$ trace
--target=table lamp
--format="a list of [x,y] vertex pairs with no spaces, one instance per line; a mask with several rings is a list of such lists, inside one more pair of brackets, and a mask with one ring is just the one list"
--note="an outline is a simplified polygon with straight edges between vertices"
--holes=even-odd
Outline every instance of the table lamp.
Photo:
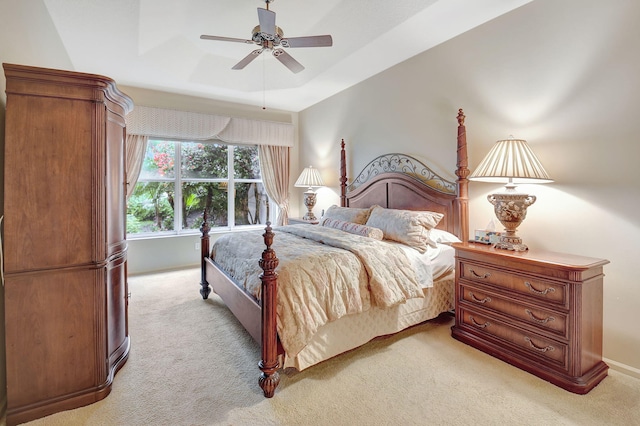
[[316,194],[313,189],[313,187],[317,187],[324,186],[322,178],[318,170],[310,166],[303,170],[294,185],[296,187],[307,187],[308,189],[304,193],[304,203],[307,208],[307,213],[303,216],[303,220],[312,221],[317,220],[312,210],[316,203]]
[[473,181],[506,183],[504,192],[492,194],[487,197],[489,202],[494,205],[495,215],[505,228],[505,231],[493,247],[515,251],[525,251],[529,249],[516,233],[518,227],[526,217],[527,208],[536,201],[536,196],[521,193],[516,191],[516,184],[523,183],[548,183],[553,181],[550,177],[525,140],[515,139],[511,135],[508,140],[498,140],[480,164],[468,178]]

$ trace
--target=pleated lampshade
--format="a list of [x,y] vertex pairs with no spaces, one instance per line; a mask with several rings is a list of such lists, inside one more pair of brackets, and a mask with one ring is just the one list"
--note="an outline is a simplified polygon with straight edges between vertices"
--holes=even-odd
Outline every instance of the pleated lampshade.
[[497,141],[492,148],[479,165],[469,177],[470,180],[501,183],[510,180],[514,183],[548,183],[553,181],[548,174],[525,140],[509,138],[509,139]]
[[300,187],[308,187],[308,188],[324,186],[322,178],[319,171],[311,166],[305,168],[293,186]]

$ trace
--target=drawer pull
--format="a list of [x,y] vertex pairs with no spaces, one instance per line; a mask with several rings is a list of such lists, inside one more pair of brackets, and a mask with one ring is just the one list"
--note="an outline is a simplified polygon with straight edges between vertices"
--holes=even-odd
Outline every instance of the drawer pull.
[[488,296],[482,299],[477,298],[473,293],[474,292],[469,292],[469,294],[473,301],[477,303],[483,304],[489,302],[491,302],[491,298],[489,297]]
[[490,324],[489,322],[482,323],[484,324],[479,323],[475,320],[473,316],[469,316],[470,319],[473,324],[474,325],[479,328],[485,328],[491,325]]
[[530,338],[525,336],[524,339],[529,343],[530,347],[537,351],[542,353],[546,353],[548,351],[553,351],[555,348],[553,346],[549,345],[545,347],[539,347],[532,342]]
[[530,282],[526,281],[523,283],[528,287],[531,292],[542,295],[546,295],[547,293],[551,293],[555,292],[555,288],[551,287],[549,287],[542,291],[535,289]]
[[485,273],[481,275],[477,273],[472,269],[470,269],[470,272],[476,277],[481,279],[485,279],[490,277],[492,275],[489,273]]
[[531,320],[536,322],[540,324],[545,324],[548,322],[553,321],[556,319],[554,317],[550,316],[544,319],[536,317],[528,308],[524,311],[527,313]]

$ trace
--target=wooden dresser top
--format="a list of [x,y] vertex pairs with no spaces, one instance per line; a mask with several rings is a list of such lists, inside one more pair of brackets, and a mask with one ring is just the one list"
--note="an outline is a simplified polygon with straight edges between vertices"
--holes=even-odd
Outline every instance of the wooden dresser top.
[[511,260],[525,263],[536,264],[542,263],[555,265],[560,267],[577,270],[586,270],[596,267],[600,267],[609,263],[609,260],[571,254],[542,250],[530,249],[526,251],[518,252],[502,249],[497,249],[490,245],[481,244],[468,242],[469,243],[457,243],[451,244],[455,249],[469,253],[482,254],[490,254],[503,257]]

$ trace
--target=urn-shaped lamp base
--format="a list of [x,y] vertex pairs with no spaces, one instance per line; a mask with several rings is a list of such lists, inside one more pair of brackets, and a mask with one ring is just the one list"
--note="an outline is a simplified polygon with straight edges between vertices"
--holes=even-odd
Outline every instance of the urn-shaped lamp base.
[[489,202],[494,205],[494,211],[498,219],[505,228],[506,233],[500,237],[500,240],[493,246],[497,248],[515,251],[525,251],[529,248],[523,243],[521,238],[516,233],[517,229],[526,217],[527,208],[536,201],[536,196],[519,193],[511,189],[501,193],[492,194],[487,197]]
[[303,217],[303,220],[309,221],[313,221],[317,220],[317,219],[313,212],[313,209],[316,203],[316,194],[310,187],[304,194],[304,203],[307,208],[307,211]]

